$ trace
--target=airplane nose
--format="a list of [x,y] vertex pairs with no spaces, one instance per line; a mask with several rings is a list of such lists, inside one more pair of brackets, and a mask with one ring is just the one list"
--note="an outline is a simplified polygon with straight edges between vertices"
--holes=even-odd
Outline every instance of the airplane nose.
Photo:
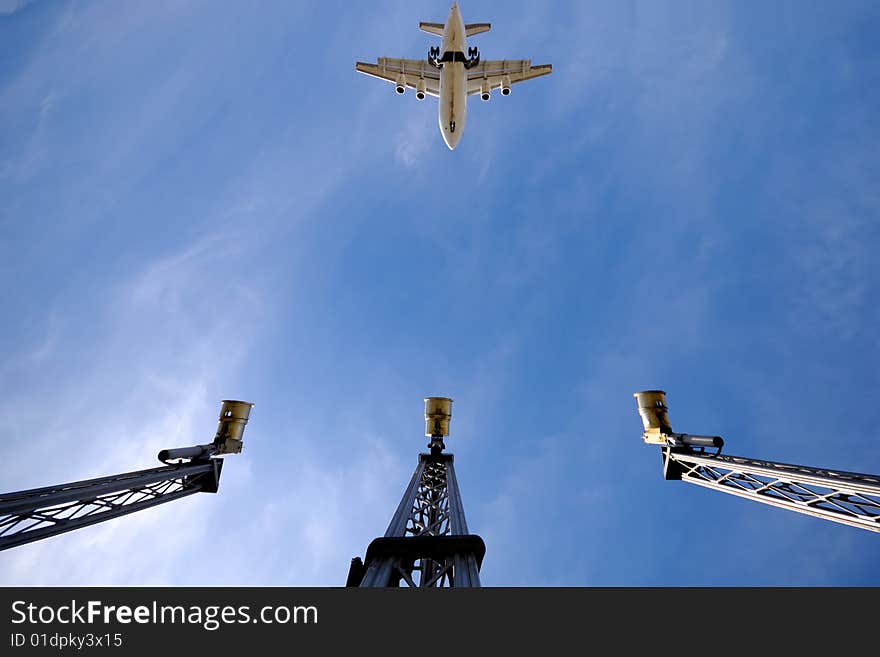
[[448,129],[443,129],[443,137],[446,144],[450,150],[454,150],[458,143],[460,139],[460,134],[452,132]]

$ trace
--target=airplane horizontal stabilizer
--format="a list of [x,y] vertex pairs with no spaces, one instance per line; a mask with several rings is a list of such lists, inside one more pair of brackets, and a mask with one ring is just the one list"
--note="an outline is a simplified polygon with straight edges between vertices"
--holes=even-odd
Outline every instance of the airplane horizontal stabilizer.
[[488,32],[491,28],[491,23],[476,23],[474,24],[469,24],[465,25],[466,32],[466,36],[470,37],[471,36],[485,32]]
[[443,36],[444,31],[445,27],[443,24],[437,23],[420,22],[419,29],[425,32],[439,36]]

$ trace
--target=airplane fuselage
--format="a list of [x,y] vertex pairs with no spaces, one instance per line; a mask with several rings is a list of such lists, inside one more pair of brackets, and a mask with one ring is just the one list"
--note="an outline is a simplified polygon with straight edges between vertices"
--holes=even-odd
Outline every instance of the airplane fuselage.
[[439,125],[445,142],[450,149],[454,149],[461,137],[466,123],[467,109],[467,82],[468,78],[464,60],[467,45],[466,30],[457,3],[452,6],[446,22],[442,39],[441,54],[442,67],[440,71],[439,112]]
[[510,96],[510,85],[552,73],[551,64],[533,66],[530,59],[483,60],[477,47],[468,47],[468,38],[489,31],[492,26],[487,22],[464,24],[457,2],[453,2],[445,23],[423,21],[418,24],[420,30],[440,38],[440,44],[429,46],[426,59],[379,57],[375,64],[359,61],[355,64],[356,71],[394,85],[396,94],[403,95],[407,88],[414,89],[416,100],[423,101],[427,96],[438,97],[438,121],[442,137],[450,150],[454,149],[460,141],[466,125],[468,98],[478,94],[482,101],[490,101],[492,90],[499,90],[502,96]]

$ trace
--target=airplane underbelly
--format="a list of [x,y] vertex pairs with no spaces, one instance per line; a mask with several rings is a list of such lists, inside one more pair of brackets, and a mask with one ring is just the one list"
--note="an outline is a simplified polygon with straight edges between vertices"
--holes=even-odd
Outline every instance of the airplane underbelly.
[[447,145],[453,149],[465,127],[467,94],[466,83],[466,71],[461,63],[457,62],[445,65],[441,73],[439,103],[439,124]]

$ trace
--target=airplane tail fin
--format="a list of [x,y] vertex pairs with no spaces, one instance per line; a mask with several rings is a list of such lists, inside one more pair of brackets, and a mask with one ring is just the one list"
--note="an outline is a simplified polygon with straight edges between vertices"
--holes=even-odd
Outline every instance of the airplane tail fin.
[[443,36],[444,31],[445,27],[444,24],[424,22],[420,22],[419,29],[425,32],[439,36]]
[[465,25],[466,32],[466,36],[470,37],[471,36],[482,33],[487,32],[491,29],[491,23],[476,23],[474,24],[469,24]]

